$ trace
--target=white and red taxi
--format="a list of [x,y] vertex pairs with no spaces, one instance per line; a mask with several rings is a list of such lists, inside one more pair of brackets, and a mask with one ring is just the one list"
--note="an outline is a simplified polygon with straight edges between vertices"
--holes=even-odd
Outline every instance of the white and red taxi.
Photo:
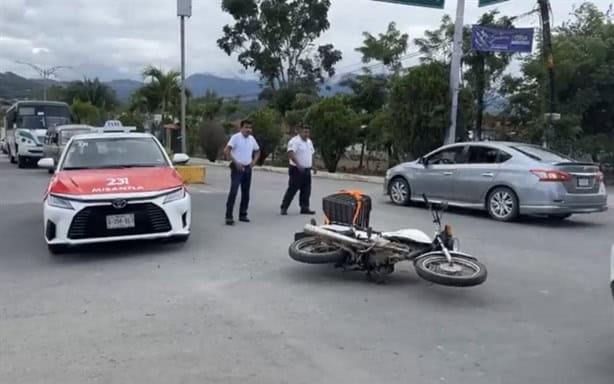
[[182,179],[172,164],[186,163],[189,159],[187,155],[175,154],[171,162],[160,142],[150,134],[134,133],[99,133],[74,136],[65,147],[56,167],[52,159],[43,159],[38,163],[41,168],[57,169],[50,181],[44,200],[44,237],[52,254],[64,251],[68,246],[92,243],[132,240],[167,238],[179,241],[186,241],[190,235],[191,215],[191,199]]

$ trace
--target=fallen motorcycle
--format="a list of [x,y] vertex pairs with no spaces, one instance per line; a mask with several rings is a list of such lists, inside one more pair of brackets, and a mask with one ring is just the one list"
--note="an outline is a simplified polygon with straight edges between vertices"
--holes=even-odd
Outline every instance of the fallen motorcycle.
[[[443,211],[447,208],[446,204],[431,204],[425,195],[422,196],[432,215],[436,229],[433,239],[418,229],[404,229],[392,232],[376,232],[369,226],[365,228],[356,224],[356,219],[362,217],[362,224],[368,221],[368,210],[365,214],[360,198],[365,200],[365,196],[356,191],[351,192],[341,191],[335,195],[350,196],[359,203],[352,206],[351,221],[346,218],[339,220],[330,220],[331,213],[325,211],[325,224],[318,226],[314,219],[305,226],[303,231],[295,234],[295,241],[289,246],[289,256],[296,261],[309,264],[332,264],[345,270],[364,271],[375,283],[383,283],[386,276],[394,271],[395,264],[404,261],[412,261],[419,277],[440,285],[462,287],[475,286],[483,283],[487,277],[486,266],[470,255],[459,252],[459,240],[453,236],[451,226],[442,224]],[[338,203],[333,211],[339,212]]]

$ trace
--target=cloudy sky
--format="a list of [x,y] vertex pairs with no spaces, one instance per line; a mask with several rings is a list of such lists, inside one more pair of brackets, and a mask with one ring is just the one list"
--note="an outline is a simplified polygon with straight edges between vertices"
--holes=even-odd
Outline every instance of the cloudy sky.
[[[179,24],[176,14],[176,0],[0,0],[0,72],[11,71],[29,77],[36,77],[36,72],[14,61],[24,61],[36,63],[42,66],[69,65],[74,68],[59,71],[57,78],[62,80],[97,76],[104,80],[123,78],[138,79],[140,70],[149,64],[175,69],[179,68]],[[411,39],[422,36],[424,29],[435,29],[444,13],[455,15],[456,0],[446,0],[445,10],[413,7],[375,2],[371,0],[333,0],[330,15],[331,28],[320,41],[333,43],[344,52],[344,61],[338,65],[338,73],[360,69],[360,57],[353,49],[361,44],[363,31],[374,33],[383,32],[390,21],[395,21],[402,31],[409,33]],[[232,19],[221,11],[220,0],[193,0],[193,17],[187,21],[187,59],[186,70],[188,74],[206,72],[229,77],[254,77],[252,73],[244,71],[235,58],[226,56],[215,44],[223,26]],[[474,23],[482,12],[498,7],[502,14],[513,16],[522,14],[533,9],[537,0],[512,0],[486,8],[478,8],[476,0],[467,0],[465,24]],[[554,22],[558,24],[567,19],[574,4],[580,4],[582,0],[553,0]],[[518,20],[518,27],[539,27],[539,21],[536,15]],[[593,0],[600,8],[606,9],[613,0]]]

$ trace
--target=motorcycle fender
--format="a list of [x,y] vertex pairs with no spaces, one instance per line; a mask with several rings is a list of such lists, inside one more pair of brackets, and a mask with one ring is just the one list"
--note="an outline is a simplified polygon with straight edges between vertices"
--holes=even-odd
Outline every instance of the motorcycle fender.
[[297,241],[306,237],[307,237],[311,236],[303,231],[301,232],[296,232],[294,235],[294,241]]
[[[475,257],[471,255],[462,252],[454,251],[449,251],[451,255],[458,255],[471,260],[477,261],[479,260]],[[415,262],[416,260],[436,254],[440,254],[443,252],[441,251],[432,251],[419,256],[415,259]]]

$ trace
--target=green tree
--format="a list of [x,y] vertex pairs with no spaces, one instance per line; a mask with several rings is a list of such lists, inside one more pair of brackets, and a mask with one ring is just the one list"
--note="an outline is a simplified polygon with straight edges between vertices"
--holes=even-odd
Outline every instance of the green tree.
[[109,112],[115,110],[119,105],[116,93],[111,87],[101,82],[98,78],[93,79],[84,78],[84,80],[72,82],[68,85],[64,91],[64,101],[71,102],[76,99],[84,102],[89,103],[97,108],[101,111]]
[[[371,131],[373,126],[371,121],[387,102],[389,76],[385,74],[373,74],[369,68],[365,67],[362,74],[344,79],[341,84],[351,89],[352,94],[349,98],[349,103],[360,117],[362,128],[359,132],[359,140],[361,144],[361,152],[359,162],[359,168],[363,167],[365,148],[376,148],[382,145],[381,135],[374,135]],[[376,37],[367,32],[363,33],[364,38],[363,45],[355,50],[362,53],[362,61],[366,64],[376,61],[386,68],[393,76],[398,76],[402,68],[402,57],[407,51],[409,35],[400,33],[395,23],[391,21],[386,32]]]
[[333,97],[323,99],[318,103],[312,106],[305,117],[306,124],[311,128],[314,144],[321,155],[326,167],[329,172],[335,172],[338,164],[345,152],[347,147],[355,143],[357,138],[360,122],[359,118],[355,112],[347,105],[346,105],[341,97]]
[[224,98],[218,96],[214,90],[207,90],[204,96],[195,98],[191,101],[190,105],[192,112],[206,119],[212,120],[219,116],[222,112],[224,104]]
[[136,127],[138,132],[144,132],[144,128],[143,124],[144,118],[142,115],[132,112],[128,111],[123,113],[119,117],[119,119],[124,126],[131,126]]
[[444,131],[449,119],[449,109],[448,66],[439,62],[432,62],[411,68],[407,75],[395,79],[392,84],[389,105],[389,110],[394,112],[385,118],[390,122],[391,135],[394,139],[393,147],[397,157],[405,157],[405,155],[416,157],[440,146],[444,138]]
[[[485,106],[485,94],[491,92],[509,65],[512,58],[512,54],[506,53],[482,52],[474,51],[471,46],[471,27],[466,25],[463,29],[463,46],[462,65],[467,88],[472,92],[472,96],[475,101],[475,117],[473,125],[476,130],[474,136],[481,140],[482,134],[482,123]],[[437,62],[450,64],[453,45],[454,23],[448,14],[442,18],[440,28],[424,32],[426,37],[414,39],[414,43],[418,46],[422,56],[421,60],[425,63]],[[500,11],[494,10],[482,15],[477,24],[484,26],[492,26],[509,28],[513,27],[512,19],[505,17],[498,17]],[[461,114],[469,115],[471,110],[461,110]]]
[[143,86],[135,91],[132,98],[132,110],[143,110],[149,113],[161,113],[163,117],[163,122],[168,122],[179,115],[181,93],[181,89],[179,81],[180,73],[172,70],[167,72],[153,66],[148,66],[143,70],[142,74],[146,82]]
[[282,137],[281,124],[281,117],[277,111],[266,107],[258,110],[249,115],[254,125],[253,134],[259,144],[260,150],[260,157],[258,161],[258,165],[262,165],[268,156],[272,153],[279,144]]
[[[609,12],[600,11],[593,3],[585,2],[574,10],[570,19],[554,30],[553,43],[553,53],[556,72],[556,95],[562,115],[561,121],[554,123],[554,135],[548,139],[551,146],[560,151],[574,156],[583,157],[588,154],[595,160],[606,158],[614,159],[614,151],[599,143],[613,142],[614,138],[614,26]],[[503,91],[510,102],[505,115],[511,126],[509,131],[514,132],[513,138],[539,142],[542,136],[545,124],[544,115],[548,95],[546,73],[542,55],[538,52],[525,60],[522,66],[522,75],[518,77],[507,76],[503,83]]]
[[217,160],[218,156],[226,141],[226,134],[223,126],[219,121],[210,119],[203,120],[200,130],[200,145],[208,160],[214,162]]
[[328,18],[331,0],[222,0],[222,10],[234,18],[234,25],[226,25],[223,29],[223,35],[216,43],[227,55],[238,54],[238,60],[246,69],[250,68],[259,73],[265,86],[272,89],[289,88],[301,84],[314,85],[318,81],[323,81],[326,75],[331,76],[335,74],[334,67],[341,58],[341,51],[335,50],[333,44],[326,44],[315,47],[314,43],[330,26]]
[[363,63],[367,64],[373,61],[379,62],[395,73],[399,72],[402,68],[402,56],[407,52],[409,35],[401,33],[396,27],[396,23],[391,22],[386,32],[376,37],[367,32],[363,32],[364,40],[361,47],[355,49],[362,54],[362,59]]
[[85,102],[75,98],[71,105],[71,110],[72,114],[76,117],[79,123],[83,124],[96,125],[100,125],[101,122],[99,110],[93,105],[89,102]]

